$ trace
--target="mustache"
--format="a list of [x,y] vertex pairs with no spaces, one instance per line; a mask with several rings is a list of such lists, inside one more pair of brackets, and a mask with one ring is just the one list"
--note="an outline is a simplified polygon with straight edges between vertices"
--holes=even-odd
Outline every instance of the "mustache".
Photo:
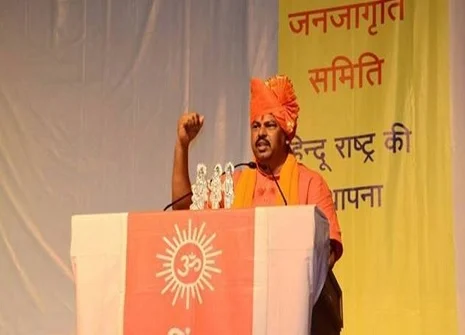
[[270,146],[270,145],[269,141],[263,138],[259,138],[255,143],[255,146],[258,146],[260,144],[264,144]]

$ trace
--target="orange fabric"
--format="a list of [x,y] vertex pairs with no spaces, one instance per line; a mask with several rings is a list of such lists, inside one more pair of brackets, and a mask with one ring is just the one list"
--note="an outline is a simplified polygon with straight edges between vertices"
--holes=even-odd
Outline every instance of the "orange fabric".
[[343,252],[342,237],[341,231],[331,191],[326,182],[320,174],[303,166],[304,165],[299,164],[300,179],[302,180],[300,193],[302,193],[300,204],[314,204],[323,212],[329,223],[329,231],[332,249],[335,251],[337,261],[341,257]]
[[[285,195],[289,205],[294,204],[314,204],[323,212],[329,223],[331,244],[336,254],[336,259],[340,258],[343,252],[341,231],[331,192],[327,184],[321,175],[299,163],[296,163],[298,176],[297,180],[298,196],[297,202],[293,199],[291,200],[284,191],[283,185],[288,184],[284,172],[284,166],[280,176],[276,176]],[[267,206],[274,206],[282,203],[281,196],[272,178],[264,174],[259,171],[246,169],[248,170],[237,171],[235,175],[235,196],[237,200],[234,204],[235,209],[236,208]]]
[[292,83],[288,77],[284,76],[275,76],[265,81],[252,77],[251,84],[250,120],[251,123],[262,116],[268,114],[272,114],[276,119],[278,123],[290,140],[295,136],[298,114],[300,109],[296,97]]
[[[289,205],[297,205],[299,202],[299,190],[298,186],[299,180],[298,166],[297,161],[293,155],[288,155],[288,156],[281,170],[280,177],[280,187]],[[243,171],[242,175],[235,187],[235,197],[233,205],[233,208],[247,208],[253,205],[254,194],[257,175],[257,170],[248,169]],[[274,199],[274,203],[277,205],[285,205],[281,195],[278,190],[278,193]]]
[[[127,255],[124,324],[124,334],[177,334],[186,333],[185,328],[190,327],[190,334],[249,334],[253,326],[254,245],[255,215],[253,210],[227,211],[173,211],[169,216],[162,213],[129,213],[128,220]],[[200,265],[207,264],[201,271],[195,269],[194,260],[201,260]],[[212,315],[222,322],[213,322]],[[186,262],[188,254],[190,262]],[[185,307],[189,300],[189,308]]]

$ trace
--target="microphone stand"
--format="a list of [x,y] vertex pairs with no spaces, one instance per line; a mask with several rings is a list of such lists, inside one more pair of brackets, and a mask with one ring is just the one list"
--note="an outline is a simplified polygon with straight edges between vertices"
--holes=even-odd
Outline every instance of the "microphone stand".
[[266,166],[266,167],[270,173],[272,177],[273,180],[277,186],[277,187],[284,202],[285,206],[288,206],[287,201],[279,184],[274,174],[269,165]]

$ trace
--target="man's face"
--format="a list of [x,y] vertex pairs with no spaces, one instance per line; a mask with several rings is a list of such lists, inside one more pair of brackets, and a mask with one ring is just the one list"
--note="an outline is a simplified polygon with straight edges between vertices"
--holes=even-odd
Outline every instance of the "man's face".
[[282,129],[280,128],[273,115],[267,114],[255,120],[251,125],[251,145],[254,154],[258,162],[269,164],[275,157],[283,155],[287,153],[286,136]]

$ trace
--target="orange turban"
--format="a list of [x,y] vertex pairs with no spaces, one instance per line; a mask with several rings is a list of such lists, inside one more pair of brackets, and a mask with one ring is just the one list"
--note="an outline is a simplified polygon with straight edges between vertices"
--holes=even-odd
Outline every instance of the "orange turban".
[[252,77],[251,84],[250,120],[251,123],[262,116],[268,114],[272,114],[275,118],[280,126],[286,134],[289,140],[292,140],[296,133],[298,113],[300,109],[298,104],[292,83],[287,76],[278,75],[270,78],[265,81]]

